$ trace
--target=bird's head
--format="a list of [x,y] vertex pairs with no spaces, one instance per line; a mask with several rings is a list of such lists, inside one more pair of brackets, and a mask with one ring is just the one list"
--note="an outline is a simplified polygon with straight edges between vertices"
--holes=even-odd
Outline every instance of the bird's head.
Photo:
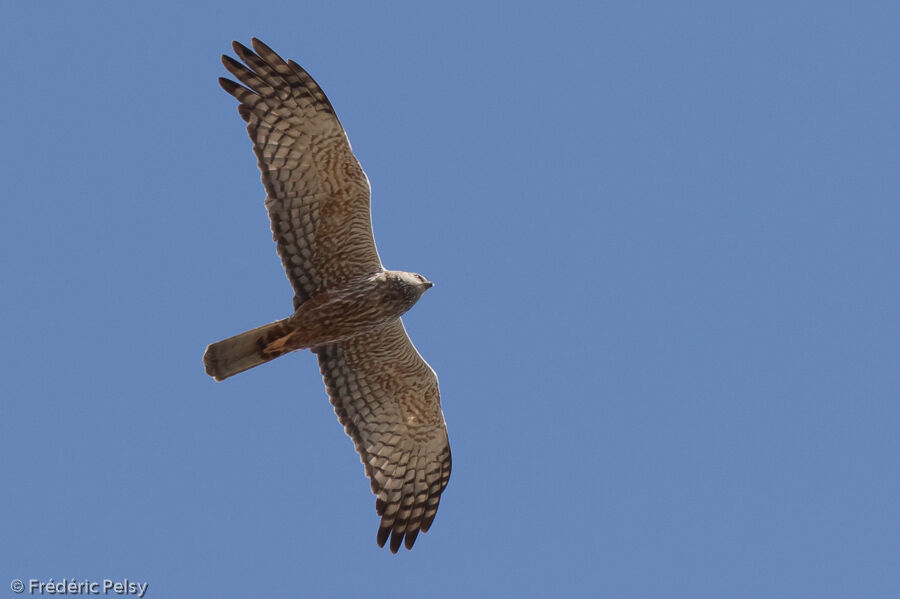
[[381,294],[380,299],[380,304],[391,304],[399,311],[397,315],[404,313],[418,301],[427,289],[434,285],[424,277],[415,273],[400,271],[384,271],[376,276],[377,293]]
[[429,288],[433,287],[433,283],[423,276],[417,273],[405,272],[399,272],[399,277],[405,285],[416,288],[422,293]]
[[423,287],[425,290],[429,289],[434,286],[434,283],[430,281],[422,275],[415,273],[413,275],[416,279],[419,285]]
[[392,281],[391,285],[396,291],[399,294],[406,299],[410,306],[416,302],[424,293],[428,289],[432,287],[433,283],[420,274],[401,271],[387,271],[385,274],[387,280]]

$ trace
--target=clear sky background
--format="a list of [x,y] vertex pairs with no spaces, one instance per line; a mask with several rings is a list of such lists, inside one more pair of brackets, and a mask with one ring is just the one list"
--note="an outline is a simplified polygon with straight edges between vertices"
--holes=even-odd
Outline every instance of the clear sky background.
[[[900,594],[900,240],[900,5],[896,2],[694,2],[389,4],[284,2],[5,2],[0,30],[2,70],[0,341],[0,598],[13,578],[147,581],[153,598],[402,596],[471,597],[897,598]],[[272,245],[255,158],[234,100],[219,88],[220,54],[254,35],[307,68],[330,96],[373,186],[375,235],[386,266],[423,273],[438,284],[404,319],[415,343],[438,372],[454,457],[453,473],[432,530],[396,557],[375,545],[378,518],[363,469],[327,400],[314,355],[297,353],[219,384],[205,375],[200,357],[208,343],[289,314],[292,294]]]

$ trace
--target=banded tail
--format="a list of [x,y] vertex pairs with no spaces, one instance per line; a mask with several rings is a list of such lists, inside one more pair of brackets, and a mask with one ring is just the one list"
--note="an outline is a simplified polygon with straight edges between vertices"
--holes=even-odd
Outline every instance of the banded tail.
[[209,345],[203,359],[207,373],[217,381],[221,381],[225,379],[300,348],[289,345],[289,336],[297,328],[288,324],[288,319],[282,319]]

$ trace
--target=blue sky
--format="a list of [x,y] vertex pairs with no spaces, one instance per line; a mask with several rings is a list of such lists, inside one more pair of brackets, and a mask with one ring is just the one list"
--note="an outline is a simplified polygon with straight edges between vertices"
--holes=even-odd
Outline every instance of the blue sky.
[[[0,29],[2,80],[0,267],[0,396],[0,597],[14,578],[149,581],[148,597],[499,596],[690,597],[897,597],[900,592],[900,434],[900,202],[897,2],[475,3],[434,4],[278,3],[7,3]],[[217,385],[204,374],[200,356],[208,343],[289,314],[292,294],[274,251],[254,157],[234,100],[218,87],[219,55],[254,35],[307,68],[328,94],[373,185],[375,236],[387,267],[421,272],[438,284],[404,319],[417,346],[438,372],[454,457],[454,471],[432,530],[397,557],[376,547],[374,502],[353,447],[336,422],[312,354],[296,353]]]

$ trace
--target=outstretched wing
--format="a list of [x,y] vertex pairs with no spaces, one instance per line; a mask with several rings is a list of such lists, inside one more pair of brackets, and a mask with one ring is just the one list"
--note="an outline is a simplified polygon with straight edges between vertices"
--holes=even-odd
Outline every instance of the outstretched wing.
[[239,112],[247,124],[267,194],[266,204],[278,253],[295,292],[295,307],[321,289],[335,286],[348,279],[382,270],[371,227],[369,182],[352,152],[347,137],[328,99],[308,73],[293,61],[286,62],[266,45],[253,37],[252,44],[255,52],[237,42],[233,43],[234,51],[245,64],[223,55],[223,64],[244,86],[224,78],[218,79],[223,88],[240,101]]
[[437,377],[412,344],[401,321],[397,320],[385,328],[344,341],[315,349],[329,396],[340,422],[354,442],[376,497],[376,510],[381,520],[376,542],[382,547],[390,536],[390,550],[396,554],[402,542],[410,549],[419,532],[427,532],[436,514],[441,494],[448,483],[451,467],[451,456],[445,423],[441,409]]

